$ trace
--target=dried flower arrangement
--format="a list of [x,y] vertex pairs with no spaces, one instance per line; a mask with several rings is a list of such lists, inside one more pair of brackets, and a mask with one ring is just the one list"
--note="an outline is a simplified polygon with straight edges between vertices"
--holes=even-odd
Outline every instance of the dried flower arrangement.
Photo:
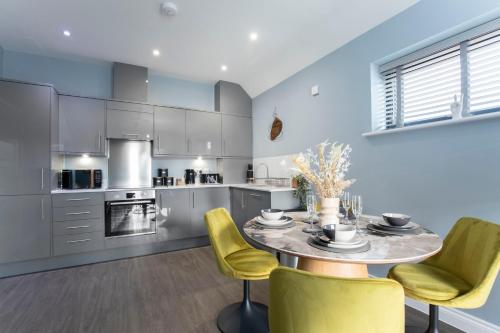
[[344,179],[350,165],[350,154],[352,150],[349,145],[344,145],[335,143],[331,143],[327,140],[316,146],[317,152],[309,148],[305,153],[301,153],[293,157],[292,161],[296,166],[295,170],[299,172],[314,186],[317,193],[321,198],[336,198],[340,197],[343,191],[354,183],[356,179]]

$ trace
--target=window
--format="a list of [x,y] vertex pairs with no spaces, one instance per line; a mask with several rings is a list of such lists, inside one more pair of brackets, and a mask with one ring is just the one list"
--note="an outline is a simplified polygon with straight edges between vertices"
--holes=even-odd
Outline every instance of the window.
[[450,104],[456,100],[462,104],[463,112],[472,116],[485,113],[500,111],[500,18],[475,28],[388,63],[380,66],[381,87],[380,91],[382,103],[377,112],[374,122],[374,130],[381,130],[452,119]]

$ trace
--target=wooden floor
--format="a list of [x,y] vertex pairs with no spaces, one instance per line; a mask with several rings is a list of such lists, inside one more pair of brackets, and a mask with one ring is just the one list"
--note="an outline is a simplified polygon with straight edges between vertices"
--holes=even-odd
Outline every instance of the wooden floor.
[[[197,332],[204,333],[217,332],[215,321],[217,314],[225,305],[242,300],[242,283],[223,276],[218,272],[210,247],[194,249],[122,260],[0,279],[0,333],[27,333],[62,332],[66,333],[89,332],[131,333],[150,332],[184,333]],[[251,294],[253,299],[267,304],[267,281],[252,282]],[[425,326],[426,317],[414,310],[407,309],[407,323]],[[450,333],[461,332],[448,326],[442,326],[442,333]]]

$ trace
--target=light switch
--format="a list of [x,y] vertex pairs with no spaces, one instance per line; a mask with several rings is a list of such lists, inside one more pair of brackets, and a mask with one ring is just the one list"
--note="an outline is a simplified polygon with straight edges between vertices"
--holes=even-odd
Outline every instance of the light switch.
[[319,85],[315,85],[311,87],[311,94],[312,96],[316,96],[319,95]]

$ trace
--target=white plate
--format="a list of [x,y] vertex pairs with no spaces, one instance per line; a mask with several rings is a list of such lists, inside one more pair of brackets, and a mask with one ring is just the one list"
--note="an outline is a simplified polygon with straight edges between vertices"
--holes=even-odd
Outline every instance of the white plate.
[[320,243],[318,244],[332,248],[345,249],[349,249],[358,248],[363,246],[369,241],[365,239],[362,239],[360,236],[360,241],[356,243],[350,244],[342,244],[342,245],[331,242],[327,243],[321,240],[315,240]]
[[323,235],[324,236],[319,237],[320,241],[321,241],[326,244],[327,243],[333,245],[337,245],[342,246],[347,245],[345,246],[353,245],[357,245],[363,242],[363,238],[358,234],[356,234],[349,242],[345,242],[335,241],[330,240],[327,236]]
[[390,228],[396,230],[410,230],[415,229],[419,227],[420,226],[414,223],[415,222],[410,222],[403,226],[394,226],[390,224],[384,220],[379,220],[375,222],[383,227],[385,227]]
[[292,220],[292,218],[287,216],[283,216],[280,220],[268,220],[262,217],[262,216],[258,216],[254,219],[260,224],[268,226],[282,226],[287,224],[291,222]]

